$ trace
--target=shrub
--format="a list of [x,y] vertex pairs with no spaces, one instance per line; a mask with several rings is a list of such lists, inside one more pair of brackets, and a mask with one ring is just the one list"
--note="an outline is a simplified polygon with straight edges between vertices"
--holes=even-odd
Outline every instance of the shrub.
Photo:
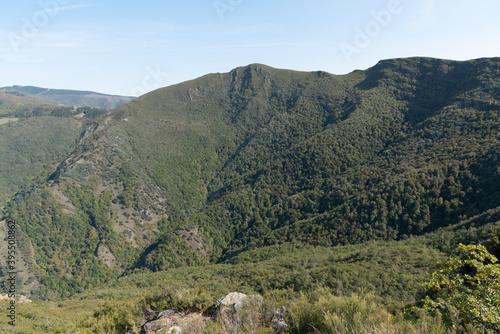
[[466,245],[459,244],[459,256],[453,256],[446,261],[438,263],[437,269],[433,271],[429,282],[424,285],[427,289],[424,301],[424,306],[435,313],[439,312],[443,316],[443,320],[450,326],[454,328],[471,326],[494,330],[500,328],[500,266],[497,262],[497,258],[489,253],[484,246]]
[[297,300],[292,303],[289,310],[290,314],[291,329],[291,333],[363,333],[381,325],[386,326],[391,325],[391,316],[372,294],[361,296],[355,294],[350,297],[342,297],[333,295],[330,290],[323,288],[319,288],[311,292],[305,293],[301,293]]

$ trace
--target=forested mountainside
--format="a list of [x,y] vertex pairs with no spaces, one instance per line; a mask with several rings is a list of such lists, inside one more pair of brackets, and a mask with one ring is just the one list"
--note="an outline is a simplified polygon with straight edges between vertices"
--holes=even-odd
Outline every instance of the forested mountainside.
[[63,160],[76,148],[81,136],[93,123],[93,119],[110,111],[99,108],[57,106],[41,99],[13,91],[5,92],[0,91],[0,204],[2,205],[23,186],[29,185],[31,178],[40,177],[39,182],[47,177],[42,173],[52,173],[59,163]]
[[69,106],[88,107],[103,108],[110,109],[115,108],[130,101],[134,98],[132,97],[105,94],[89,91],[82,91],[62,89],[53,89],[30,86],[24,86],[17,85],[13,86],[5,87],[0,88],[0,91],[8,94],[37,99],[44,102],[41,104],[52,104]]
[[[33,275],[23,285],[35,295],[54,297],[80,292],[122,275],[143,270],[162,271],[177,267],[216,263],[238,263],[253,256],[262,257],[262,250],[293,245],[327,247],[378,241],[422,240],[422,258],[430,257],[426,246],[447,254],[459,241],[481,242],[486,229],[500,221],[500,57],[462,62],[424,58],[383,60],[370,69],[339,76],[321,72],[306,73],[275,69],[259,64],[238,68],[228,73],[214,74],[149,93],[110,112],[96,113],[91,121],[83,127],[73,150],[55,167],[17,193],[5,207],[5,217],[18,222],[23,253]],[[291,280],[277,280],[274,287],[284,287]]]

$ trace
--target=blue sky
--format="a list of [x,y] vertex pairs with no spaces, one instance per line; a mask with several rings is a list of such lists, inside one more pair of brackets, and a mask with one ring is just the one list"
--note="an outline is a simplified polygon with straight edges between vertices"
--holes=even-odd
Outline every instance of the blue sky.
[[306,71],[323,70],[337,75],[372,66],[382,59],[415,56],[424,56],[460,60],[500,56],[500,19],[500,0],[460,1],[438,0],[373,0],[345,1],[319,0],[303,1],[223,0],[161,1],[49,0],[25,1],[4,1],[0,26],[0,86],[21,85],[87,90],[124,95],[139,95],[150,90],[192,79],[208,73],[223,72],[252,63],[262,63],[275,67]]

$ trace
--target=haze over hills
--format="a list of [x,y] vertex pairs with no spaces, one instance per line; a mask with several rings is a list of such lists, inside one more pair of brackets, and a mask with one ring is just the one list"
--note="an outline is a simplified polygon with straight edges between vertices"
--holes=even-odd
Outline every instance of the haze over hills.
[[13,86],[0,88],[0,91],[12,94],[16,93],[21,96],[34,97],[46,101],[51,104],[55,104],[69,106],[94,107],[112,109],[130,101],[134,97],[128,97],[115,95],[111,95],[88,91],[83,91],[59,89],[53,89],[30,86],[22,86],[17,85]]
[[[29,268],[22,288],[33,296],[58,298],[101,286],[104,282],[132,273],[166,271],[166,275],[175,275],[175,268],[205,265],[236,277],[257,290],[293,286],[298,290],[316,285],[341,286],[354,291],[367,284],[380,295],[414,300],[417,287],[432,261],[450,253],[457,243],[483,241],[491,227],[500,223],[500,58],[480,59],[462,62],[425,58],[383,60],[370,69],[339,76],[323,72],[297,72],[253,64],[225,73],[211,74],[185,83],[156,90],[108,112],[90,113],[60,141],[65,144],[31,183],[24,185],[5,207],[5,217],[19,222],[23,255]],[[62,112],[57,115],[27,116],[24,121],[40,121],[53,117],[76,125],[75,114]],[[309,264],[299,274],[283,255],[283,250]],[[253,262],[258,280],[244,275],[241,268]],[[367,273],[363,283],[346,273]],[[396,275],[399,269],[407,275],[403,283]],[[17,125],[0,125],[0,133]],[[405,264],[395,269],[390,258]],[[328,272],[315,267],[314,257]],[[370,266],[375,257],[381,266]],[[386,269],[395,276],[381,274]]]

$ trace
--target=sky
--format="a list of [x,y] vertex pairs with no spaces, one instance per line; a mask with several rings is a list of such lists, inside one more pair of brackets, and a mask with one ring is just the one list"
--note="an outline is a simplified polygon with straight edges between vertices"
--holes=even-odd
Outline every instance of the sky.
[[254,63],[302,71],[325,71],[334,74],[345,74],[357,69],[367,69],[383,59],[420,56],[459,60],[500,56],[500,19],[500,0],[463,1],[459,0],[360,0],[350,1],[316,0],[303,1],[289,0],[174,0],[117,1],[95,0],[39,0],[7,1],[3,0],[0,24],[0,87],[17,85],[64,89],[88,90],[111,94],[137,96],[152,90],[190,80],[209,73],[227,72],[234,68]]

